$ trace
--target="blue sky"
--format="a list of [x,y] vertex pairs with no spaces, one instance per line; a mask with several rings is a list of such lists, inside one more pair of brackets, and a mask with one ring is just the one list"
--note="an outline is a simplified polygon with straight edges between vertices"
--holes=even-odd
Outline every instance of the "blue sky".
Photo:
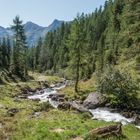
[[96,7],[100,7],[99,6],[104,4],[105,0],[0,0],[0,26],[6,27],[12,24],[12,20],[16,15],[20,15],[21,19],[26,23],[27,21],[31,21],[42,26],[47,26],[55,19],[69,21],[75,18],[77,14],[78,13],[82,13],[82,12],[86,13],[90,13],[94,11]]

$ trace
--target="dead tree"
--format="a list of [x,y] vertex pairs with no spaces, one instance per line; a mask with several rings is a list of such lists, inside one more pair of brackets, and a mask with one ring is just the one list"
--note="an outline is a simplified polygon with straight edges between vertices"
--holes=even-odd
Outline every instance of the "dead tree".
[[112,125],[104,127],[91,130],[89,133],[90,136],[97,136],[101,137],[116,136],[121,136],[122,134],[122,127],[121,129],[122,125],[121,123],[117,125]]

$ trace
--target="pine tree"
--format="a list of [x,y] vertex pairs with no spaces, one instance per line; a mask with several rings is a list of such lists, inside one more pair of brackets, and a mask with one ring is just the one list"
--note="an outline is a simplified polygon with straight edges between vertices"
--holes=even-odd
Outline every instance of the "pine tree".
[[[93,73],[98,71],[103,72],[107,64],[108,65],[115,65],[119,63],[119,59],[121,56],[128,48],[125,50],[122,49],[125,47],[129,47],[129,53],[128,58],[132,58],[130,56],[136,57],[136,55],[140,52],[139,45],[140,40],[139,35],[139,8],[140,4],[138,0],[107,0],[105,3],[104,8],[101,7],[91,14],[78,16],[74,21],[67,23],[62,23],[62,26],[54,31],[48,33],[45,38],[43,44],[41,48],[39,59],[39,65],[41,69],[40,71],[48,71],[53,74],[55,73],[59,74],[60,71],[64,76],[67,71],[71,74],[69,78],[72,78],[76,80],[75,86],[75,90],[78,91],[78,81],[81,79],[90,78]],[[38,50],[38,47],[35,49]]]
[[0,43],[0,69],[2,66],[2,49],[1,40]]
[[13,24],[15,24],[11,27],[14,32],[14,39],[13,54],[12,63],[13,61],[12,68],[12,72],[17,75],[21,77],[22,77],[26,78],[27,74],[27,49],[26,38],[24,30],[24,27],[21,20],[20,20],[19,16],[16,16],[14,20],[13,19]]
[[7,39],[3,38],[2,43],[2,63],[3,67],[7,68],[8,64],[7,55],[7,47],[6,40]]
[[35,53],[36,55],[36,50],[35,46],[32,46],[32,47],[28,49],[27,57],[28,63],[28,67],[34,72],[35,69],[36,71],[35,61],[36,63]]
[[11,60],[11,45],[9,37],[7,37],[7,56],[8,64],[8,68],[9,68]]
[[43,46],[42,42],[42,38],[39,38],[36,48],[35,53],[35,68],[39,70],[40,68],[40,63],[39,65],[40,61],[41,54],[42,44]]

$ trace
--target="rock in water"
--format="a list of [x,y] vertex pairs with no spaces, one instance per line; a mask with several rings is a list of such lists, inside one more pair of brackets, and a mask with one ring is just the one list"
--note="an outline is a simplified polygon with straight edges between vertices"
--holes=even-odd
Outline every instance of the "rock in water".
[[57,108],[60,109],[65,110],[69,110],[71,107],[71,103],[69,102],[63,102],[59,104]]
[[139,126],[140,124],[140,116],[138,115],[136,115],[134,119],[134,124]]
[[105,97],[100,93],[98,92],[94,92],[96,93],[90,93],[88,97],[86,99],[83,104],[84,106],[85,107],[89,109],[94,109],[98,107],[100,107],[104,105],[105,105],[106,101]]

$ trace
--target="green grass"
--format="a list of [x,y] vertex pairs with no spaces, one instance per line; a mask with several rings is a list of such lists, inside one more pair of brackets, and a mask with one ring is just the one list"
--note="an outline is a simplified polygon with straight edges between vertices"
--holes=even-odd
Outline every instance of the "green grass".
[[34,72],[29,72],[29,75],[34,78],[35,81],[45,81],[49,83],[50,84],[62,81],[61,78],[60,78],[57,76],[49,76],[45,74],[41,74],[36,72],[32,73]]
[[[16,129],[16,133],[12,136],[11,135],[12,139],[22,139],[29,140],[27,139],[36,140],[58,140],[62,140],[69,139],[73,138],[77,136],[83,136],[92,128],[99,127],[97,126],[107,125],[107,123],[101,122],[96,122],[96,123],[90,119],[86,120],[82,120],[82,116],[73,112],[66,112],[55,110],[50,110],[52,111],[42,113],[42,115],[40,119],[34,119],[30,121],[26,120],[21,122],[17,125]],[[60,133],[55,132],[56,129],[61,129],[64,131]]]
[[[84,119],[82,115],[83,114],[77,114],[76,112],[68,111],[63,112],[58,110],[53,109],[48,112],[42,112],[39,118],[29,119],[31,118],[27,117],[27,113],[20,112],[15,116],[13,121],[14,125],[11,125],[11,130],[13,130],[12,134],[10,135],[10,139],[15,140],[21,140],[19,139],[26,140],[70,140],[76,137],[78,137],[85,138],[88,134],[90,130],[96,128],[106,126],[114,123],[109,122],[109,123],[103,121],[99,121],[88,119]],[[128,140],[139,140],[140,134],[140,130],[139,130],[132,125],[128,125],[123,127],[123,131],[124,137],[120,138],[123,140],[127,139]],[[56,132],[57,128],[58,129],[64,130],[61,132]],[[115,138],[114,136],[113,138],[109,138],[109,140],[114,140]],[[18,117],[19,119],[20,117],[19,121],[16,121]]]
[[74,100],[77,99],[82,101],[86,99],[85,98],[90,94],[88,93],[94,92],[96,91],[96,87],[95,80],[96,80],[94,74],[93,76],[90,80],[84,81],[80,81],[79,84],[79,91],[77,94],[74,89],[74,85],[68,86],[65,88],[61,90],[60,89],[60,93],[62,93],[66,95],[66,98],[67,96],[70,100]]
[[[50,108],[46,111],[41,111],[39,117],[35,118],[33,115],[35,111],[40,111],[41,105],[37,102],[25,99],[19,100],[21,101],[16,101],[13,97],[21,93],[21,88],[29,87],[35,89],[44,85],[39,82],[45,80],[46,81],[49,79],[48,83],[54,83],[60,80],[59,78],[55,77],[46,77],[40,75],[41,78],[36,77],[36,81],[29,81],[25,83],[24,82],[16,83],[17,84],[12,83],[9,85],[0,85],[0,105],[2,105],[6,108],[0,108],[0,124],[2,124],[3,128],[0,128],[0,140],[10,139],[11,140],[71,140],[77,137],[80,137],[84,139],[88,135],[89,131],[95,128],[106,126],[112,124],[116,123],[93,120],[89,118],[85,117],[85,115],[74,111],[63,111],[55,109]],[[75,96],[79,99],[83,98],[96,89],[95,84],[93,79],[85,82],[81,81],[79,85],[80,87],[80,94],[77,96],[72,87],[71,85],[60,92],[67,94],[70,98]],[[139,140],[140,136],[140,130],[133,125],[123,126],[123,131],[124,137],[120,138],[123,140]],[[7,114],[7,110],[11,108],[16,108],[20,111],[14,115],[16,116],[10,117]],[[119,138],[113,137],[107,140],[114,140]]]

